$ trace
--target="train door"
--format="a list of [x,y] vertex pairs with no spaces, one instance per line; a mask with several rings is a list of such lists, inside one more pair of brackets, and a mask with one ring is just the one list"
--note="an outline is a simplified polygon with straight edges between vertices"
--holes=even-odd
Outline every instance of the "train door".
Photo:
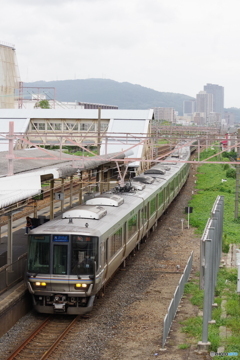
[[149,203],[147,203],[144,207],[143,211],[143,215],[144,231],[144,235],[147,232],[149,223]]
[[164,187],[163,192],[163,213],[165,211],[166,207],[166,187]]
[[138,236],[137,241],[139,242],[141,240],[142,236],[142,209],[138,211]]
[[103,241],[100,246],[100,254],[101,260],[100,258],[101,264],[101,271],[103,271],[102,279],[103,279],[102,281],[104,284],[107,278],[108,268],[108,239],[107,237],[106,241]]
[[127,237],[127,224],[126,221],[123,225],[123,258],[125,258],[126,251]]

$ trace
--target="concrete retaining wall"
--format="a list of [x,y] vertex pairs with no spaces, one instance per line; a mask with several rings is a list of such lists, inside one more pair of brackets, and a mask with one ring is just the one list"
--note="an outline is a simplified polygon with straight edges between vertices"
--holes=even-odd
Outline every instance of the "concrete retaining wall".
[[32,309],[32,300],[30,295],[27,290],[25,283],[22,283],[5,293],[0,296],[0,336],[6,333],[18,320]]

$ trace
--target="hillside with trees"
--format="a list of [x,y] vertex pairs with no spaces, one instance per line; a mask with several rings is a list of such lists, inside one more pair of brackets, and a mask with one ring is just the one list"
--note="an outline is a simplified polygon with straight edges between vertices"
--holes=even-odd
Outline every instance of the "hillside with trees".
[[[30,87],[43,88],[44,93],[52,95],[52,90],[48,92],[47,88],[55,88],[56,100],[63,102],[85,102],[118,106],[119,109],[147,109],[157,107],[173,107],[181,116],[183,111],[183,101],[194,98],[187,95],[168,92],[161,92],[145,87],[127,82],[121,82],[105,79],[75,79],[77,80],[40,81],[28,83],[24,83],[24,87]],[[240,109],[236,108],[224,109],[235,114],[235,121],[240,123]],[[33,89],[27,92],[29,95]],[[36,92],[37,92],[42,89],[37,89]],[[50,98],[46,97],[48,101]]]
[[[119,109],[146,109],[156,107],[172,107],[179,112],[180,116],[182,114],[183,100],[192,99],[192,97],[186,95],[167,92],[161,92],[148,88],[126,82],[121,83],[116,81],[104,79],[80,79],[78,80],[44,81],[40,81],[28,83],[24,83],[24,87],[54,87],[56,91],[56,100],[67,102],[86,102],[113,105],[118,106]],[[47,95],[47,88],[43,90]]]

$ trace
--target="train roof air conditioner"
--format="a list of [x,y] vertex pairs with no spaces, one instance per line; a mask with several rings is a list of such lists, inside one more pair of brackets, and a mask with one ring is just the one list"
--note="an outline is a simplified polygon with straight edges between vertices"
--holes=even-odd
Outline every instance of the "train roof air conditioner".
[[124,203],[124,199],[121,197],[117,195],[113,194],[102,194],[104,195],[100,195],[86,201],[86,204],[89,205],[98,205],[109,206],[113,206],[117,207],[123,204]]
[[144,170],[144,174],[154,174],[163,175],[167,172],[162,168],[152,168],[150,169],[149,169],[145,171]]
[[142,190],[147,186],[142,183],[135,181],[131,181],[131,185],[134,190],[142,191]]
[[142,182],[140,183],[150,184],[154,182],[154,178],[153,178],[149,176],[144,175],[140,175],[135,177],[134,177],[133,181]]
[[72,209],[63,213],[62,216],[63,220],[65,218],[80,219],[78,218],[89,219],[94,219],[98,220],[105,216],[107,214],[107,210],[100,206],[91,207],[86,205],[82,205],[82,206],[78,208]]

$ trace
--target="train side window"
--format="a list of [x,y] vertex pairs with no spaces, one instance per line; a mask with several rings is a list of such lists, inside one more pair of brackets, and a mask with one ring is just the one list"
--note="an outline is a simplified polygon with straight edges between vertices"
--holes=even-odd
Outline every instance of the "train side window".
[[148,205],[146,205],[143,210],[143,223],[146,223],[148,219]]
[[66,275],[67,273],[67,252],[68,246],[66,245],[54,245],[53,250],[53,273],[56,274],[62,274]]
[[158,201],[159,207],[162,205],[163,201],[163,191],[161,191],[158,195]]
[[156,210],[156,198],[155,198],[151,200],[150,203],[150,217]]
[[178,178],[176,176],[174,179],[174,188],[175,190],[178,183]]
[[166,190],[165,195],[166,195],[165,199],[168,200],[170,191],[169,192],[170,188],[170,185],[168,184],[166,188]]
[[107,237],[105,245],[105,263],[108,263],[108,246],[109,240]]
[[130,238],[133,234],[137,232],[137,214],[135,215],[129,220],[128,221],[128,238]]
[[111,258],[122,246],[122,228],[118,229],[112,236],[111,241]]

